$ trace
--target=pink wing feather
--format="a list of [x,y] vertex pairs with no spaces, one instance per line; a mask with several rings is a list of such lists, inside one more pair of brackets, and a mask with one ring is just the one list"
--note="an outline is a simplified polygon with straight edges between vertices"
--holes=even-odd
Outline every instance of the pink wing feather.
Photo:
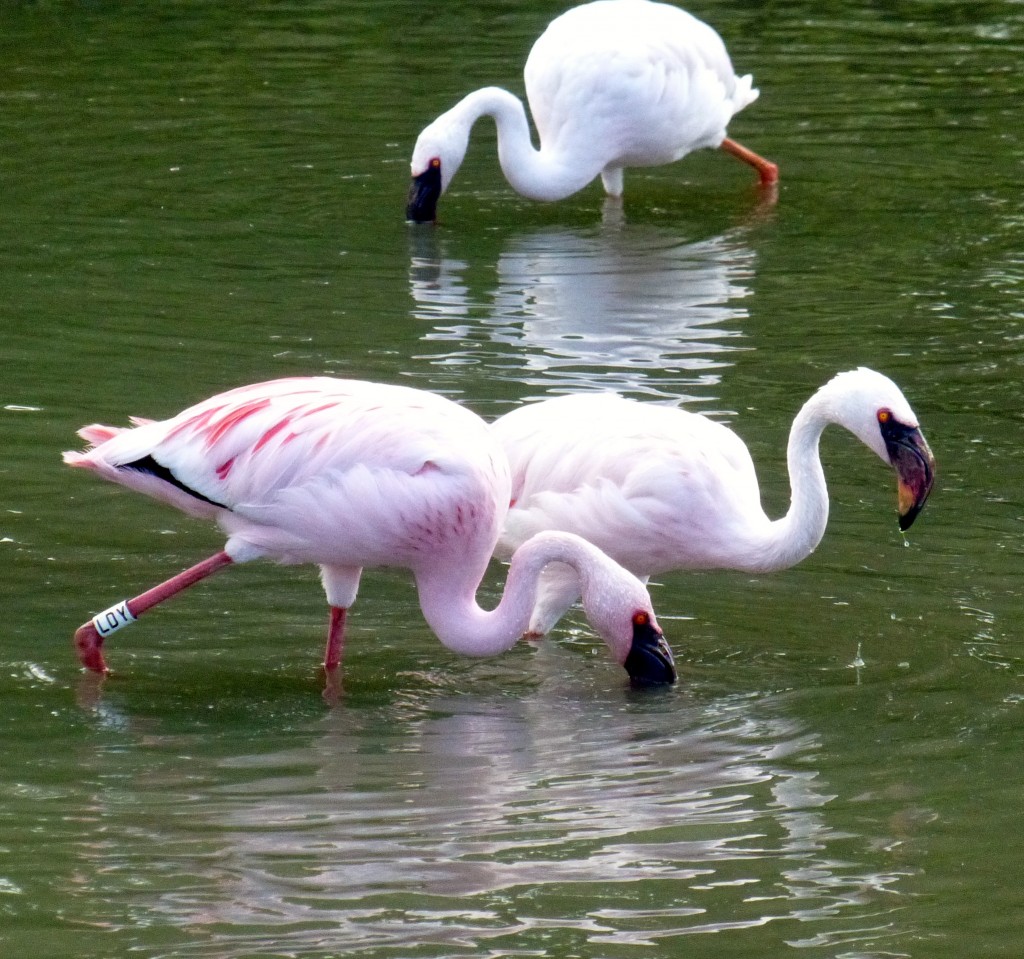
[[488,454],[492,441],[479,417],[444,398],[410,388],[320,377],[284,379],[243,387],[214,396],[165,421],[143,421],[134,429],[91,426],[80,434],[94,446],[84,453],[64,453],[67,464],[92,469],[107,479],[159,499],[191,515],[217,519],[226,530],[260,552],[293,561],[382,565],[409,558],[415,538],[437,545],[437,516],[473,514],[471,536],[497,537],[497,526],[508,502],[508,477],[505,459]]

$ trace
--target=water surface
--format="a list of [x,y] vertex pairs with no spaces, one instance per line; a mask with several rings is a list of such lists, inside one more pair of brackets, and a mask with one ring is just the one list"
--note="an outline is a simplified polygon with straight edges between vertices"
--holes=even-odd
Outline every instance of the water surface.
[[[434,230],[402,223],[410,148],[420,127],[471,87],[494,82],[521,92],[521,62],[555,7],[538,3],[180,3],[13,3],[0,10],[0,242],[4,378],[0,414],[4,625],[0,677],[6,761],[0,774],[0,936],[5,955],[243,957],[661,956],[958,957],[1019,954],[1016,833],[1021,785],[1021,411],[1024,145],[1019,130],[1024,9],[1012,1],[692,6],[724,34],[738,69],[753,72],[763,97],[734,121],[732,134],[781,165],[778,198],[764,197],[741,164],[709,152],[628,177],[624,207],[610,209],[595,186],[557,205],[534,205],[514,196],[499,175],[491,131],[481,127]],[[69,635],[88,613],[149,586],[220,547],[215,530],[60,466],[81,424],[168,415],[219,389],[272,376],[328,372],[441,390],[488,417],[530,397],[611,387],[653,401],[678,401],[731,423],[752,448],[769,512],[785,509],[784,441],[795,410],[831,374],[861,364],[884,370],[905,388],[940,463],[936,493],[905,541],[896,528],[893,476],[849,436],[832,430],[822,443],[833,508],[825,541],[800,567],[768,577],[719,572],[663,576],[652,592],[680,664],[680,686],[651,696],[630,690],[580,616],[569,617],[550,642],[479,662],[452,656],[428,633],[405,573],[368,572],[352,617],[343,687],[334,706],[323,701],[316,664],[327,614],[314,571],[255,565],[223,573],[109,642],[114,675],[103,684],[79,673]],[[496,565],[481,594],[492,603],[503,577]]]

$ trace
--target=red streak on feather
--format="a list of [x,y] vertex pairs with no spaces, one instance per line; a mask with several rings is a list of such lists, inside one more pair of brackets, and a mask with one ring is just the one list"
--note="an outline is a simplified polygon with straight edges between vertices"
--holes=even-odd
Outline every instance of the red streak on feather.
[[215,473],[221,481],[225,480],[234,464],[236,458],[232,457],[216,468]]
[[192,431],[197,432],[204,428],[211,418],[217,413],[225,407],[221,406],[216,406],[208,409],[185,420],[169,431],[165,439],[171,439],[186,431]]
[[331,401],[318,406],[307,409],[302,411],[295,416],[294,419],[300,419],[326,411],[335,407],[338,405],[336,401]]
[[289,426],[292,418],[291,415],[287,415],[274,424],[267,431],[266,430],[253,447],[253,453],[257,452],[263,447],[278,433]]
[[250,416],[267,408],[271,401],[267,398],[261,398],[239,406],[224,415],[207,433],[205,442],[208,449],[214,445],[230,430]]

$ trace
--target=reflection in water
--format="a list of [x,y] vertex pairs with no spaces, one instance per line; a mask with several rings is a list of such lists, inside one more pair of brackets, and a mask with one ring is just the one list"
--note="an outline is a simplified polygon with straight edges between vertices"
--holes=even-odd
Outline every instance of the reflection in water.
[[393,950],[433,944],[441,956],[508,947],[563,955],[582,944],[664,944],[677,936],[778,925],[783,939],[842,935],[846,944],[898,935],[898,872],[879,873],[862,861],[866,848],[889,837],[868,837],[855,842],[828,824],[826,791],[811,764],[822,743],[758,699],[742,698],[682,708],[672,698],[595,702],[550,688],[520,696],[446,696],[365,711],[340,710],[281,749],[255,743],[252,752],[196,761],[193,737],[146,735],[150,773],[135,778],[132,802],[124,802],[119,777],[101,774],[98,801],[118,822],[105,843],[81,850],[112,902],[131,889],[126,925],[154,921],[183,930],[174,955],[242,957],[255,942],[273,942],[277,955],[394,955]]
[[513,238],[497,261],[495,286],[483,296],[473,293],[469,261],[445,255],[445,239],[434,230],[411,230],[410,290],[415,304],[412,314],[433,326],[422,338],[441,347],[428,357],[434,364],[483,364],[500,376],[554,393],[599,388],[649,396],[678,397],[691,387],[717,384],[721,369],[730,364],[730,352],[741,348],[739,326],[746,314],[740,303],[747,295],[755,256],[738,231],[696,242],[681,242],[675,232],[651,226],[610,223],[595,229],[551,228]]

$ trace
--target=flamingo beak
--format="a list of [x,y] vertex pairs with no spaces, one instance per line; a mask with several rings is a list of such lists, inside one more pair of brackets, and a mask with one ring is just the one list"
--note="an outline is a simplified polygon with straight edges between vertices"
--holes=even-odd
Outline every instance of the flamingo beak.
[[924,506],[933,486],[936,466],[934,457],[923,435],[917,427],[909,427],[891,419],[881,427],[890,461],[898,476],[898,504],[899,526],[902,531],[909,529]]
[[632,684],[640,686],[669,685],[675,682],[677,678],[673,655],[661,631],[646,614],[640,613],[633,617],[633,639],[629,654],[623,664],[629,674]]
[[412,178],[406,210],[406,220],[417,223],[436,222],[436,208],[442,192],[442,180],[439,159],[433,159],[423,172]]

